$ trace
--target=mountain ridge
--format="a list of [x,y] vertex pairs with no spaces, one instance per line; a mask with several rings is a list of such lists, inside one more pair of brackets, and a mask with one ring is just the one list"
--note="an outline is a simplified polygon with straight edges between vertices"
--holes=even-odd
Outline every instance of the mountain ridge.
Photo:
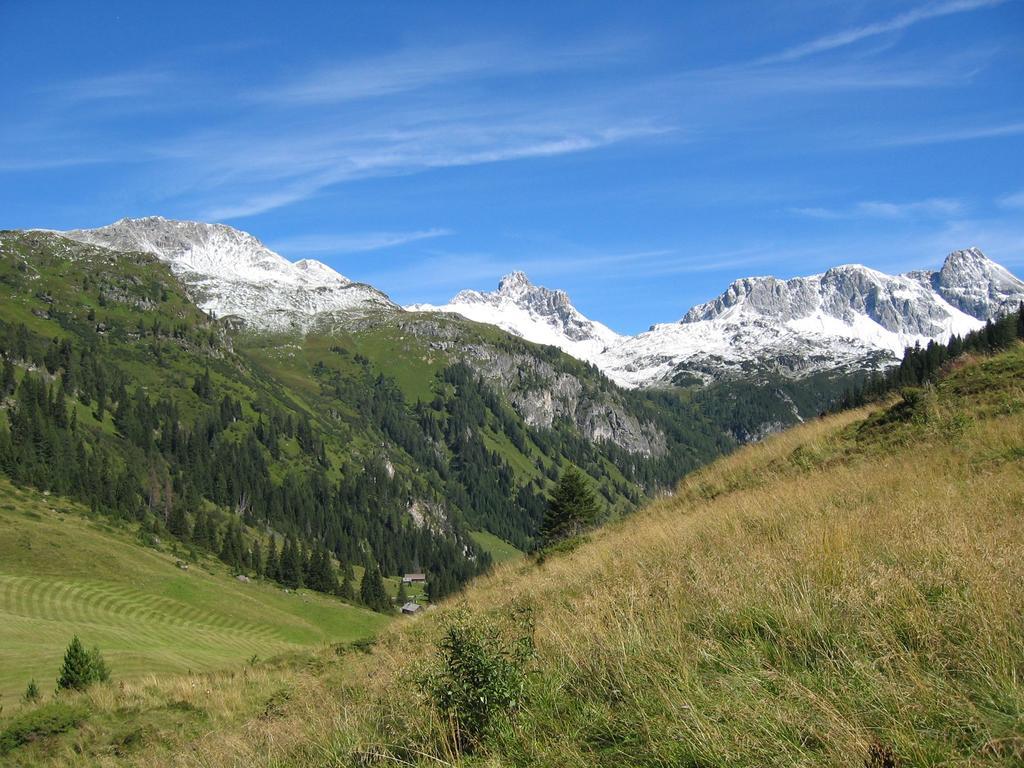
[[[501,287],[493,293],[461,291],[446,305],[412,305],[409,309],[460,313],[479,322],[489,322],[535,342],[552,344],[599,367],[609,378],[626,387],[657,386],[695,380],[704,383],[742,375],[777,374],[795,379],[826,370],[872,369],[896,362],[905,347],[965,334],[1024,301],[1024,283],[975,247],[952,252],[937,271],[921,271],[892,275],[858,264],[838,265],[818,274],[785,280],[771,276],[743,277],[733,281],[719,296],[689,309],[678,322],[652,324],[649,330],[635,335],[593,336],[586,338],[554,338],[537,333],[538,326],[555,331],[557,324],[535,316],[517,327],[515,313],[507,307],[515,296]],[[593,322],[569,304],[581,327]],[[561,294],[568,303],[567,294],[533,285],[534,290]]]
[[382,291],[342,275],[321,262],[307,259],[293,262],[267,248],[256,237],[223,224],[177,221],[157,216],[121,220],[105,227],[64,232],[71,239],[114,248],[156,253],[189,286],[202,310],[238,320],[255,331],[309,330],[315,327],[339,327],[405,312],[458,314],[472,321],[492,325],[532,342],[557,347],[575,358],[594,365],[613,382],[628,388],[711,382],[745,377],[760,382],[778,376],[797,380],[819,372],[876,369],[895,363],[905,347],[966,333],[1024,301],[1024,283],[975,246],[951,252],[938,270],[917,270],[894,276],[859,264],[838,265],[818,274],[785,279],[768,276],[741,277],[733,281],[721,294],[686,311],[679,321],[653,324],[646,332],[626,336],[579,312],[566,292],[534,284],[521,270],[504,275],[495,291],[462,290],[445,304],[418,303],[401,308]]

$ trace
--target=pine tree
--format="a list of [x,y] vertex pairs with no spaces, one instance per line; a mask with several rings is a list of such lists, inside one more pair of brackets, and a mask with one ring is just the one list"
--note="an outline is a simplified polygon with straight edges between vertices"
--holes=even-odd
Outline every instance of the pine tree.
[[403,605],[409,601],[409,596],[404,581],[400,585],[395,602],[399,605]]
[[595,523],[599,509],[594,494],[582,473],[572,465],[565,470],[551,498],[541,528],[541,534],[546,545],[578,534]]
[[252,570],[256,576],[260,577],[264,574],[261,548],[259,539],[255,539],[253,543],[250,557]]
[[170,510],[167,522],[168,531],[179,539],[184,542],[188,542],[191,537],[191,532],[188,520],[184,510],[180,504],[174,504]]
[[311,554],[309,570],[306,583],[309,588],[326,593],[333,593],[337,591],[338,585],[329,553],[325,550],[321,549]]
[[347,600],[355,600],[354,579],[354,572],[351,563],[346,563],[343,570],[343,580],[338,592],[339,596]]
[[298,588],[303,585],[301,555],[294,539],[290,535],[286,540],[282,552],[280,562],[280,581],[285,587]]
[[110,671],[108,666],[101,654],[100,649],[94,645],[92,650],[88,652],[93,681],[98,682],[107,682],[110,678]]
[[3,364],[2,375],[0,375],[0,397],[5,397],[11,394],[15,388],[15,371],[13,363],[9,358],[5,358]]
[[24,702],[28,704],[37,702],[40,698],[40,692],[37,684],[35,680],[31,678],[22,697]]
[[279,581],[280,577],[279,562],[274,535],[271,535],[266,558],[265,573],[265,577],[272,580]]
[[360,602],[375,611],[383,613],[387,613],[392,610],[391,603],[386,591],[379,567],[375,564],[367,567],[364,573],[360,589]]
[[80,640],[76,634],[72,640],[65,654],[62,670],[57,682],[58,689],[84,690],[95,681],[93,662],[90,653],[86,651]]

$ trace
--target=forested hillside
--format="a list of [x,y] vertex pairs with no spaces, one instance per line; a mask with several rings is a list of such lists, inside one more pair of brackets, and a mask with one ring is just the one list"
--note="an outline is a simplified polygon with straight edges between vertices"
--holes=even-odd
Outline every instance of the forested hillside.
[[236,571],[331,592],[387,610],[386,602],[358,590],[354,574],[364,568],[373,580],[411,570],[427,570],[431,597],[440,598],[490,566],[490,555],[473,542],[470,531],[486,531],[524,550],[533,547],[549,486],[571,462],[585,471],[601,495],[603,520],[622,516],[643,499],[734,444],[691,403],[664,393],[622,393],[592,368],[563,354],[457,318],[407,317],[348,327],[319,328],[302,335],[245,333],[200,311],[166,265],[146,254],[116,252],[41,232],[0,234],[0,345],[3,405],[0,409],[0,469],[14,481],[78,500],[99,513],[141,522],[153,536],[172,536],[188,547],[216,554]]

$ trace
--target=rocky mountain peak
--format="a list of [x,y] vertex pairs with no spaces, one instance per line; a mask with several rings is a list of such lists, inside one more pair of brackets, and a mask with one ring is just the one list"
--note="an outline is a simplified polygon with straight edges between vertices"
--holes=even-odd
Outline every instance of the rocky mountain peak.
[[499,281],[497,290],[490,292],[467,290],[459,292],[445,305],[416,304],[406,308],[415,311],[436,311],[456,313],[475,321],[494,325],[533,342],[557,346],[579,359],[592,360],[607,346],[619,340],[620,336],[603,324],[590,320],[576,309],[566,292],[532,284],[524,272],[516,271],[506,275]]
[[399,309],[387,296],[370,286],[353,282],[321,262],[306,260],[294,263],[268,248],[254,236],[226,225],[167,219],[159,215],[140,218],[126,218],[100,228],[68,231],[62,234],[72,239],[117,250],[150,252],[166,262],[189,288],[200,308],[220,316],[237,316],[254,328],[269,330],[309,327],[324,315],[351,314],[360,315],[372,310],[393,311]]
[[498,285],[498,292],[505,295],[518,295],[534,287],[525,273],[521,271],[514,271],[501,278]]
[[516,302],[527,308],[533,308],[542,312],[571,313],[576,312],[567,293],[558,289],[551,289],[533,284],[524,272],[516,271],[505,276],[499,281],[497,294]]
[[927,276],[933,289],[953,306],[974,317],[982,320],[1014,310],[1024,298],[1024,283],[1003,267],[990,259],[977,247],[953,251],[946,258],[940,270]]

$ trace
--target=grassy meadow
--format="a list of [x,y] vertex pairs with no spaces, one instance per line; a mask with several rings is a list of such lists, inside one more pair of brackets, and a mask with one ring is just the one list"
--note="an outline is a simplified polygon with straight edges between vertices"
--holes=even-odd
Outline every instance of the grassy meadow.
[[146,676],[243,667],[254,655],[262,658],[313,645],[364,639],[376,633],[388,620],[383,616],[307,590],[288,593],[276,587],[255,582],[239,583],[219,561],[203,560],[181,571],[175,553],[142,546],[133,527],[116,528],[108,518],[89,519],[80,507],[0,480],[0,697],[0,703],[10,712],[32,677],[47,695],[53,690],[67,644],[76,632],[87,646],[100,645],[118,681]]
[[[324,649],[260,665],[239,674],[193,675],[106,685],[64,700],[79,713],[64,716],[63,732],[12,750],[17,765],[276,766],[851,766],[1019,766],[1024,763],[1024,366],[1024,347],[963,366],[934,388],[907,392],[884,407],[849,412],[809,423],[738,452],[687,477],[674,494],[538,563],[528,558],[512,559],[433,612],[386,628],[372,648]],[[459,611],[482,623],[525,608],[533,613],[536,655],[525,685],[526,705],[513,717],[500,719],[472,755],[459,751],[449,724],[419,691],[415,678],[432,664],[444,623]],[[44,704],[0,723],[0,739],[26,719],[55,705]],[[193,724],[169,729],[163,721]]]
[[498,537],[486,531],[475,531],[470,534],[474,542],[491,555],[495,564],[516,560],[522,557],[525,553]]

